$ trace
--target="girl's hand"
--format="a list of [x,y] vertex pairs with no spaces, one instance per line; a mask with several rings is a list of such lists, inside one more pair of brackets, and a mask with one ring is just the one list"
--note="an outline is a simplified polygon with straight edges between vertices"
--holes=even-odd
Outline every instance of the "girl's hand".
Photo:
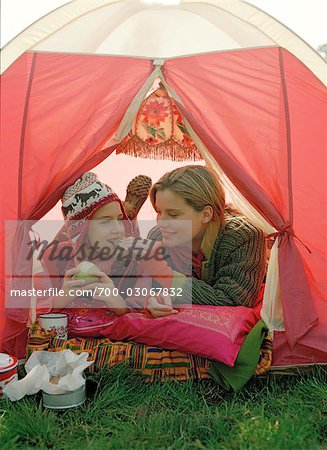
[[96,271],[92,272],[91,271],[87,274],[98,277],[98,281],[93,281],[85,286],[85,289],[93,289],[94,293],[92,298],[95,300],[99,300],[105,302],[107,308],[112,309],[117,315],[121,315],[130,311],[124,299],[119,295],[114,295],[114,290],[115,286],[113,282],[105,273],[100,271]]
[[158,297],[150,297],[147,301],[146,309],[149,311],[154,318],[159,318],[178,313],[178,310],[172,308],[172,302],[170,296],[163,296],[159,299],[164,302],[160,304]]
[[83,289],[83,286],[85,286],[86,282],[84,279],[77,279],[73,277],[79,272],[79,268],[73,268],[68,270],[67,270],[64,275],[64,279],[62,287],[62,291],[63,290],[65,295],[64,296],[70,297],[69,302],[77,297],[75,293],[76,289]]

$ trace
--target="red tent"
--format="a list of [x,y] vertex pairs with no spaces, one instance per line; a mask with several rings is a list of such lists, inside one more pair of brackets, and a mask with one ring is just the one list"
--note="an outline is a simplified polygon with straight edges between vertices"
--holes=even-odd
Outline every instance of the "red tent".
[[[320,57],[291,32],[262,12],[240,0],[227,7],[224,1],[199,2],[198,18],[206,17],[213,12],[211,24],[239,45],[233,48],[226,37],[226,48],[208,48],[208,36],[201,34],[202,21],[198,21],[199,33],[194,33],[194,26],[188,29],[188,13],[197,6],[190,0],[163,10],[160,14],[171,14],[173,25],[177,12],[185,14],[185,21],[178,19],[186,34],[185,42],[179,43],[179,30],[169,36],[163,34],[161,42],[168,43],[164,49],[158,44],[160,25],[150,42],[146,37],[146,26],[142,26],[138,50],[124,49],[124,42],[120,42],[116,52],[112,46],[116,38],[122,40],[131,16],[138,20],[141,12],[146,25],[150,25],[159,13],[157,7],[135,2],[88,1],[81,6],[75,0],[37,22],[8,45],[4,52],[2,82],[1,123],[2,170],[1,187],[3,192],[1,231],[1,280],[7,279],[7,295],[2,285],[1,298],[2,349],[22,357],[27,333],[29,297],[12,300],[8,289],[20,286],[23,274],[32,272],[31,263],[23,254],[32,224],[44,216],[60,198],[65,188],[82,174],[109,156],[130,129],[133,118],[155,77],[159,77],[173,97],[189,128],[201,144],[200,149],[213,166],[221,169],[229,180],[267,223],[276,230],[278,238],[278,266],[280,294],[284,317],[284,330],[277,328],[274,335],[273,365],[282,366],[327,362],[327,251],[324,233],[326,222],[326,91]],[[121,21],[122,30],[116,25],[111,34],[95,21],[109,13],[108,18]],[[194,34],[201,36],[202,47],[188,56],[182,56],[185,49],[194,42]],[[93,28],[93,38],[103,39],[94,50],[88,39]],[[242,27],[242,34],[234,23],[236,11]],[[90,26],[84,37],[82,31],[88,17]],[[251,33],[252,45],[249,49],[247,31]],[[25,221],[7,224],[5,234],[5,221]],[[245,34],[243,45],[237,38]],[[151,45],[157,45],[157,53],[148,54],[155,51]],[[177,49],[177,54],[169,53],[171,48]]]

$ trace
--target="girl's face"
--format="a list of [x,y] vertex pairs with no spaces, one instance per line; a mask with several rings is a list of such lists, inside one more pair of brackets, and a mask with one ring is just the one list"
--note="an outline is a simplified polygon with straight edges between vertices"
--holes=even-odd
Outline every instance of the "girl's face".
[[125,227],[123,221],[124,217],[119,202],[115,201],[102,206],[94,213],[89,221],[88,226],[87,236],[90,244],[93,245],[97,242],[100,247],[116,246],[119,239],[126,237]]
[[173,247],[179,245],[193,244],[196,242],[201,242],[208,223],[212,217],[212,207],[206,206],[201,212],[197,211],[191,206],[179,195],[168,189],[156,192],[156,202],[157,222],[163,236],[163,242],[166,247]]

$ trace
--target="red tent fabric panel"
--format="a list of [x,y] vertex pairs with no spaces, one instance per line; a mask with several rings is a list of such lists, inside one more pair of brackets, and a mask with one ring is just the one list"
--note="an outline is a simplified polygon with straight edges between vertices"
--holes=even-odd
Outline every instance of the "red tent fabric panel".
[[[12,66],[5,72],[1,79],[1,132],[0,136],[1,142],[1,169],[2,173],[1,180],[2,186],[7,188],[1,192],[10,192],[11,201],[4,207],[2,197],[2,207],[7,219],[13,219],[17,218],[18,195],[18,182],[20,150],[24,113],[27,106],[28,89],[30,84],[33,59],[32,53],[26,53]],[[10,186],[7,186],[5,181],[11,181]]]
[[[226,173],[248,199],[280,233],[280,249],[279,262],[283,305],[286,324],[286,337],[291,347],[309,331],[318,321],[317,306],[319,286],[325,286],[326,278],[322,276],[326,266],[325,250],[318,248],[324,246],[321,225],[326,217],[326,201],[323,197],[325,182],[321,175],[322,168],[318,169],[316,181],[306,175],[306,168],[313,156],[307,144],[314,133],[315,151],[315,166],[324,161],[325,143],[325,127],[320,125],[324,118],[324,110],[326,103],[326,89],[309,70],[286,51],[278,48],[267,48],[210,54],[175,59],[167,62],[163,72],[168,83],[181,99],[183,111],[195,130]],[[302,198],[306,203],[311,196],[311,207],[322,214],[313,222],[302,205]],[[314,258],[297,238],[306,244],[315,243]],[[308,269],[314,259],[316,269],[314,279]],[[323,310],[319,310],[320,314],[326,314],[327,306],[326,302]],[[326,351],[325,345],[321,341],[320,350]],[[319,114],[319,125],[313,120]],[[301,99],[301,91],[307,92]]]
[[326,88],[301,62],[288,52],[283,51],[283,61],[289,108],[292,154],[291,166],[292,170],[294,227],[296,233],[312,252],[308,253],[303,245],[298,246],[300,252],[306,262],[308,271],[310,270],[316,282],[315,288],[317,298],[326,300],[326,317],[327,315],[327,249],[326,235],[327,223],[327,133],[327,97]]
[[[1,287],[0,310],[0,336],[4,329],[5,320],[4,303],[4,285],[5,261],[4,254],[5,250],[4,246],[5,220],[12,219],[17,219],[18,201],[18,188],[21,135],[24,113],[33,57],[32,54],[24,54],[18,61],[5,72],[1,79],[1,131],[0,135],[1,143],[1,175],[0,179],[2,196],[0,229],[1,247],[2,254],[0,260]],[[9,186],[5,184],[9,182]]]
[[200,126],[205,126],[205,131],[216,143],[221,145],[225,151],[265,192],[270,202],[274,204],[282,217],[288,217],[288,195],[284,185],[287,175],[286,133],[284,115],[284,104],[282,96],[282,86],[279,67],[279,48],[258,49],[206,54],[170,60],[165,63],[164,76],[183,102],[185,109],[191,112]]
[[[21,218],[30,218],[39,203],[47,199],[48,194],[64,184],[83,164],[94,156],[107,139],[114,135],[125,112],[139,89],[151,72],[151,61],[132,58],[36,53],[34,57],[34,69],[26,115],[26,126],[21,149],[23,154],[22,169],[22,177],[24,185],[21,192]],[[16,153],[11,146],[10,154]]]
[[298,342],[292,349],[286,340],[285,332],[274,332],[273,347],[273,366],[284,366],[301,364],[322,363],[327,363],[327,340],[326,335],[327,325],[326,300],[316,300],[315,296],[315,303],[319,317],[319,323],[302,338]]
[[[304,245],[297,243],[298,250],[304,261],[305,270],[313,295],[314,304],[319,316],[319,323],[309,332],[301,338],[293,349],[288,345],[285,333],[276,333],[274,344],[274,365],[281,365],[300,364],[314,362],[327,362],[327,246],[325,234],[327,223],[327,182],[326,178],[327,162],[327,101],[326,88],[297,58],[283,50],[283,71],[287,93],[290,132],[291,158],[291,182],[293,186],[292,195],[294,229],[296,234],[311,251],[310,254]],[[287,277],[294,277],[293,265],[289,264]],[[298,292],[294,289],[292,293],[294,299],[298,299]],[[298,307],[294,301],[295,315]]]
[[[1,181],[2,192],[6,194],[2,203],[2,220],[38,220],[59,200],[64,189],[85,171],[93,167],[107,156],[112,149],[105,152],[100,150],[108,139],[114,135],[128,107],[138,91],[152,71],[152,61],[133,58],[64,54],[38,53],[23,54],[4,74],[2,82],[2,105],[1,129],[5,131],[2,136],[3,174]],[[26,324],[12,324],[8,321],[7,331],[12,339],[14,334],[20,335],[26,332]],[[2,333],[4,313],[4,290],[2,289],[1,301]],[[2,263],[5,258],[2,232],[1,257]],[[21,230],[22,238],[27,239],[28,232]],[[1,279],[4,280],[4,267],[2,266]],[[26,323],[26,310],[21,320]]]

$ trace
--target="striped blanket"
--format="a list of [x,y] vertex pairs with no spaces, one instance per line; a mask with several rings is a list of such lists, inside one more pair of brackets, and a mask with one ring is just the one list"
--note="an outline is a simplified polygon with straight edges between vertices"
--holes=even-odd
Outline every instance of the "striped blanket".
[[[155,380],[165,381],[172,380],[184,381],[192,378],[196,380],[212,379],[208,372],[210,365],[210,360],[195,355],[187,354],[176,351],[171,351],[147,345],[139,344],[132,342],[117,342],[112,341],[108,338],[75,338],[67,340],[57,339],[55,331],[47,332],[35,323],[30,331],[27,347],[27,358],[35,351],[41,350],[54,352],[69,349],[76,353],[89,352],[89,360],[94,360],[94,364],[89,367],[89,372],[94,372],[104,367],[111,367],[119,363],[128,363],[129,367],[138,371],[143,375],[147,381],[152,382]],[[254,375],[261,375],[265,373],[270,369],[271,361],[271,337],[267,336],[262,344],[260,359]]]

